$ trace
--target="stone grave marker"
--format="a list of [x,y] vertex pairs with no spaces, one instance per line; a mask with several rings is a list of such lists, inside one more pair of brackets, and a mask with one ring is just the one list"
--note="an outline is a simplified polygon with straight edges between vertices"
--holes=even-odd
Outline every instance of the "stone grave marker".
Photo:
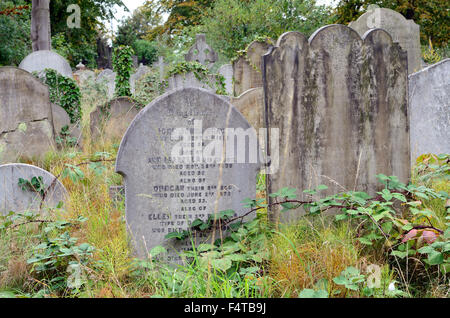
[[218,59],[218,55],[206,42],[206,38],[205,34],[196,34],[196,41],[185,56],[185,61],[196,61],[210,68],[211,68]]
[[12,67],[2,67],[0,70],[0,163],[14,162],[21,156],[28,158],[35,157],[40,157],[45,153],[55,148],[54,139],[54,131],[51,106],[48,87],[28,72],[18,68]]
[[267,42],[254,41],[246,48],[246,54],[241,56],[232,63],[233,67],[234,85],[234,95],[238,96],[250,89],[263,86],[261,68],[261,63],[262,57],[268,50],[272,46]]
[[225,89],[227,93],[227,95],[232,96],[233,94],[233,69],[232,64],[225,64],[219,68],[218,73],[222,75],[224,77],[225,81]]
[[408,61],[408,73],[410,74],[419,71],[422,67],[420,37],[420,26],[412,20],[408,20],[401,14],[393,10],[385,8],[380,8],[376,6],[371,6],[369,10],[358,18],[357,20],[350,23],[349,26],[358,32],[361,37],[369,30],[379,28],[386,30],[391,36],[394,42],[399,43],[403,50],[407,51]]
[[[329,187],[322,195],[332,194],[355,189],[373,194],[382,186],[376,179],[376,174],[395,175],[401,182],[408,183],[410,175],[410,162],[407,63],[406,53],[397,43],[393,43],[390,35],[382,29],[376,29],[366,33],[363,39],[351,28],[341,25],[330,25],[319,29],[308,40],[302,33],[290,32],[281,35],[276,44],[263,58],[264,97],[265,101],[265,120],[269,128],[279,128],[279,170],[268,176],[268,193],[273,193],[284,187],[296,188],[299,199],[309,199],[302,190],[314,189],[322,183]],[[300,211],[291,211],[281,216],[275,208],[271,215],[272,221],[290,221],[298,218]],[[269,139],[268,150],[270,156],[271,143],[278,141]]]
[[169,91],[187,87],[202,88],[214,93],[216,90],[216,79],[215,75],[207,75],[205,79],[199,80],[193,72],[187,72],[189,73],[175,74],[168,78],[168,86],[167,90]]
[[80,60],[80,63],[75,67],[77,67],[77,71],[73,73],[73,76],[79,85],[83,85],[86,81],[95,79],[95,72],[92,71],[86,68],[86,67]]
[[[66,189],[59,180],[55,179],[54,175],[38,167],[32,165],[17,163],[0,165],[0,215],[6,215],[11,211],[18,213],[27,211],[31,211],[40,213],[44,208],[55,208],[61,201],[64,202],[68,196]],[[19,185],[19,178],[30,181],[34,177],[39,178],[41,176],[46,192],[43,204],[41,207],[42,196],[32,189],[26,188],[23,190]]]
[[136,82],[145,75],[151,71],[151,68],[150,68],[146,66],[141,63],[137,69],[135,73],[130,76],[130,85],[131,93],[134,94],[135,92]]
[[139,111],[132,99],[128,97],[119,97],[110,101],[105,105],[98,106],[90,115],[90,121],[91,139],[94,140],[100,136],[112,139],[122,139],[123,136],[128,127]]
[[411,164],[422,154],[430,153],[437,154],[450,153],[450,59],[446,59],[409,76],[409,103],[411,134]]
[[252,127],[254,127],[258,132],[260,128],[265,128],[264,119],[264,94],[262,86],[257,88],[253,88],[246,91],[238,97],[231,97],[230,101],[244,116],[248,121]]
[[[225,98],[199,88],[184,88],[169,92],[157,98],[144,108],[132,122],[121,143],[116,162],[116,171],[124,177],[127,228],[129,228],[137,255],[145,258],[153,247],[163,244],[169,251],[167,257],[168,261],[181,262],[175,251],[191,248],[190,242],[164,239],[168,233],[187,229],[189,224],[196,219],[206,220],[208,215],[232,208],[238,216],[248,211],[241,202],[246,198],[254,198],[256,193],[256,178],[259,162],[243,149],[237,153],[245,156],[234,161],[238,143],[226,143],[230,151],[224,155],[221,143],[221,135],[225,128],[241,128],[255,138],[247,121]],[[196,243],[212,240],[211,236],[197,237],[193,238]],[[251,153],[257,152],[257,144],[243,145]],[[180,139],[176,129],[184,129],[189,133]],[[232,131],[226,130],[227,139],[234,140]],[[180,160],[180,155],[184,155],[184,160]],[[209,155],[217,160],[211,161]],[[216,233],[215,240],[221,235]],[[179,151],[185,145],[184,152]]]
[[110,99],[114,97],[115,91],[115,85],[116,85],[115,81],[116,77],[116,73],[114,72],[110,69],[106,69],[99,73],[99,74],[96,79],[97,84],[98,83],[103,83],[107,86],[108,98]]
[[69,116],[67,112],[60,106],[52,103],[51,105],[52,109],[52,114],[54,130],[56,137],[61,137],[61,134],[63,127],[68,126],[68,132],[70,133],[70,137],[75,138],[78,146],[82,147],[82,132],[79,123],[72,124]]
[[46,50],[39,50],[41,51],[36,51],[26,56],[20,63],[19,68],[27,71],[31,73],[35,71],[40,72],[47,68],[56,70],[57,72],[66,77],[73,78],[72,70],[69,63],[61,56],[57,53],[52,51]]

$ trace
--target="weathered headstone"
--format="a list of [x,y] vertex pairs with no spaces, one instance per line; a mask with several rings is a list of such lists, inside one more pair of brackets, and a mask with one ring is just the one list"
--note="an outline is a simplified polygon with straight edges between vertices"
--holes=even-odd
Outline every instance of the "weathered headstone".
[[231,64],[225,64],[219,68],[218,73],[222,75],[224,77],[225,81],[225,89],[228,95],[231,96],[233,95],[233,68]]
[[52,114],[54,130],[55,136],[62,138],[61,134],[64,127],[67,126],[68,128],[68,132],[70,133],[70,137],[75,138],[77,142],[77,145],[82,146],[82,133],[78,123],[72,124],[69,116],[67,112],[60,106],[52,103],[51,105],[52,109]]
[[[16,163],[11,164],[0,165],[0,215],[6,215],[11,211],[18,213],[22,213],[26,211],[31,211],[41,213],[44,208],[55,208],[60,202],[64,202],[68,196],[67,191],[60,181],[56,179],[54,175],[38,167],[26,164]],[[35,177],[37,178],[42,177],[42,181],[45,188],[45,193],[44,200],[41,194],[35,191],[40,189],[34,189],[26,187],[23,190],[19,184],[19,178],[30,181]]]
[[[206,220],[209,215],[225,210],[233,209],[239,216],[248,211],[241,202],[244,198],[254,198],[256,191],[256,177],[258,165],[249,159],[234,161],[236,149],[239,141],[233,145],[226,143],[230,150],[224,157],[220,134],[226,128],[241,128],[246,131],[250,126],[241,114],[224,98],[199,88],[184,88],[164,94],[153,101],[141,111],[131,124],[120,145],[115,170],[124,177],[126,204],[126,221],[131,233],[136,252],[141,257],[147,257],[148,253],[154,246],[161,245],[169,248],[169,260],[178,262],[177,254],[171,249],[179,250],[190,248],[192,244],[188,241],[165,240],[168,233],[187,229],[189,224],[196,219]],[[173,152],[181,143],[189,148],[183,153],[191,162],[178,160],[178,151]],[[175,137],[176,129],[186,129],[189,134],[181,140]],[[194,237],[196,243],[212,239],[211,237]],[[227,130],[225,134],[228,138],[233,139],[233,131]],[[208,161],[208,153],[217,157],[212,161]],[[257,151],[248,146],[248,152]],[[245,157],[246,150],[245,144],[242,150]],[[245,140],[244,134],[238,134]],[[215,238],[221,235],[217,232]],[[249,136],[253,136],[250,130]]]
[[265,128],[264,119],[264,94],[262,86],[257,88],[253,88],[246,91],[238,97],[231,97],[230,101],[244,116],[250,124],[253,128],[254,127],[258,132],[260,128]]
[[261,68],[261,63],[262,57],[268,50],[272,46],[267,42],[254,41],[246,48],[246,54],[241,56],[233,62],[234,90],[234,95],[238,96],[250,89],[263,86]]
[[185,56],[185,61],[196,61],[210,68],[217,61],[218,57],[217,53],[206,43],[206,38],[205,34],[196,34],[196,41]]
[[135,73],[130,76],[130,85],[131,93],[134,94],[135,92],[136,82],[145,75],[151,71],[151,69],[141,63],[137,69]]
[[164,61],[164,58],[161,56],[158,57],[158,62],[153,64],[154,65],[152,66],[157,68],[159,73],[160,81],[161,83],[164,79],[165,75],[165,69],[167,65]]
[[176,74],[168,78],[168,86],[167,90],[169,91],[189,87],[198,88],[202,88],[207,90],[211,92],[216,92],[216,77],[213,75],[206,75],[204,79],[200,79],[192,72],[187,72],[189,73]]
[[[408,183],[410,172],[410,163],[407,67],[407,55],[386,31],[380,29],[370,30],[363,39],[351,28],[341,25],[329,25],[318,30],[308,39],[301,33],[289,32],[282,35],[273,49],[263,57],[263,68],[265,103],[265,119],[269,128],[279,128],[280,140],[269,140],[268,150],[273,147],[269,143],[279,142],[279,171],[268,176],[268,193],[273,193],[284,187],[296,188],[300,199],[304,195],[303,190],[314,189],[321,183],[329,186],[323,195],[356,189],[374,194],[380,185],[376,179],[376,174],[395,175],[402,182]],[[294,212],[283,214],[282,221],[289,221],[296,218]],[[273,209],[271,217],[274,222],[281,218],[277,209]]]
[[26,56],[20,63],[19,68],[27,71],[31,73],[37,71],[35,72],[40,72],[46,69],[52,69],[56,71],[60,74],[66,77],[73,78],[72,70],[69,63],[61,56],[55,52],[46,50],[39,50],[41,51],[36,51]]
[[77,70],[77,71],[73,73],[73,77],[77,82],[79,85],[83,85],[86,81],[95,79],[95,72],[92,71],[86,68],[86,66],[81,62],[76,66]]
[[360,16],[357,20],[350,23],[349,26],[358,32],[361,37],[369,30],[379,28],[386,30],[391,36],[394,42],[399,43],[403,50],[407,51],[408,61],[408,73],[410,74],[419,71],[422,67],[420,37],[420,26],[412,20],[407,20],[402,14],[390,9],[372,6],[370,10]]
[[120,97],[109,101],[106,105],[98,106],[90,115],[90,121],[91,139],[95,140],[99,135],[109,139],[121,139],[129,125],[138,113],[139,111],[132,99],[128,97]]
[[0,163],[15,162],[19,156],[28,157],[40,157],[46,152],[55,148],[54,139],[54,132],[48,86],[44,85],[36,78],[26,71],[13,67],[2,67],[0,70]]
[[96,79],[96,82],[105,84],[107,86],[108,96],[110,99],[114,97],[116,83],[115,82],[116,77],[116,73],[114,72],[110,69],[106,69],[99,73],[99,74]]
[[413,164],[417,157],[422,154],[431,153],[435,154],[450,153],[450,59],[446,59],[409,76],[409,103],[411,134],[411,160]]

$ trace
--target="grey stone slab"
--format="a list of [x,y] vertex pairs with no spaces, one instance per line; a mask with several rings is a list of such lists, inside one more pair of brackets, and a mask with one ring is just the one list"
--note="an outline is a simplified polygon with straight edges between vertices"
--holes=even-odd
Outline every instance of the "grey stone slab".
[[132,94],[136,93],[135,92],[136,82],[145,75],[150,72],[151,72],[151,68],[148,67],[142,64],[140,64],[135,73],[133,73],[130,77],[130,89]]
[[243,115],[247,119],[251,126],[255,128],[258,132],[260,128],[265,128],[264,117],[264,92],[262,86],[257,88],[253,88],[246,91],[238,97],[231,97],[230,101]]
[[271,46],[269,43],[257,41],[253,41],[247,48],[245,55],[241,56],[232,63],[233,67],[234,86],[233,88],[235,96],[238,96],[250,89],[263,86],[261,68],[261,64],[262,56],[268,51]]
[[54,139],[54,132],[51,105],[49,98],[49,93],[48,86],[44,85],[36,78],[26,71],[13,67],[2,67],[0,70],[0,163],[16,162],[19,157],[31,158],[31,157],[42,157],[46,152],[55,148]]
[[446,59],[409,76],[409,103],[411,134],[411,161],[413,164],[419,155],[429,153],[437,154],[450,153],[450,59]]
[[191,87],[196,88],[202,88],[207,90],[211,92],[216,92],[216,76],[212,75],[207,76],[204,81],[199,80],[194,73],[190,72],[188,73],[176,74],[168,78],[168,86],[167,90],[169,91],[178,89],[183,88]]
[[218,73],[222,75],[224,77],[225,81],[225,89],[228,95],[232,96],[233,94],[233,68],[232,64],[226,64],[224,65],[223,65],[219,68]]
[[91,139],[94,140],[101,136],[108,139],[121,140],[125,133],[128,127],[139,111],[132,99],[128,97],[120,97],[109,101],[106,105],[98,106],[90,115],[90,121]]
[[[256,193],[256,176],[258,169],[257,161],[244,160],[240,163],[234,163],[231,151],[224,155],[222,146],[216,148],[217,161],[206,161],[208,150],[219,144],[220,137],[215,134],[216,139],[207,138],[210,129],[241,128],[246,131],[250,126],[243,116],[224,98],[199,88],[184,88],[169,92],[155,99],[138,114],[129,127],[120,145],[116,163],[116,171],[124,177],[126,212],[126,220],[137,256],[145,258],[153,247],[159,245],[166,246],[169,250],[167,257],[168,261],[181,262],[175,252],[192,247],[189,241],[178,242],[173,239],[168,240],[164,237],[171,232],[187,229],[189,224],[197,218],[204,220],[211,214],[232,208],[238,216],[248,211],[241,202],[244,198],[254,198]],[[183,128],[194,134],[181,141],[172,134],[176,128]],[[193,161],[178,161],[180,144],[190,147],[192,141],[194,149],[186,149],[185,155]],[[212,240],[211,234],[203,237],[195,236],[193,242],[198,243]],[[232,133],[227,130],[227,136],[231,139]],[[235,153],[237,148],[228,144]],[[216,240],[220,235],[219,230],[215,235]],[[255,137],[250,130],[249,135]]]
[[185,61],[196,61],[210,68],[211,68],[218,59],[218,55],[207,43],[205,34],[196,34],[196,41],[185,56]]
[[[381,186],[376,179],[376,174],[394,175],[407,184],[410,176],[410,164],[407,65],[406,53],[391,38],[385,30],[376,29],[366,33],[363,39],[351,28],[341,25],[330,25],[319,29],[308,39],[299,32],[289,32],[280,36],[275,47],[263,57],[265,117],[269,129],[279,128],[279,170],[268,176],[268,193],[273,193],[284,187],[296,188],[300,199],[310,199],[302,191],[308,189],[315,189],[320,183],[329,186],[324,195],[356,189],[374,194]],[[282,220],[286,222],[298,219],[302,211],[293,211],[282,215],[274,208],[270,217],[274,221]],[[269,144],[278,141],[270,139]]]
[[55,52],[46,50],[39,50],[41,51],[36,51],[30,54],[23,59],[18,67],[31,73],[35,71],[40,72],[47,68],[55,70],[62,75],[71,78],[73,78],[72,70],[69,63],[61,56]]
[[372,7],[372,9],[363,14],[355,21],[351,22],[349,26],[357,31],[361,37],[369,30],[379,28],[386,30],[391,36],[394,42],[399,43],[403,50],[407,51],[408,57],[408,70],[409,74],[419,71],[422,67],[420,37],[420,26],[412,20],[408,20],[399,13],[391,9]]
[[[54,175],[38,167],[26,164],[16,163],[0,165],[0,214],[6,215],[11,211],[18,213],[22,213],[26,211],[32,211],[36,213],[45,213],[45,208],[55,208],[61,202],[65,202],[68,197],[67,191],[60,181],[56,179]],[[41,177],[45,186],[46,192],[44,200],[42,196],[34,191],[27,189],[23,190],[18,184],[20,178],[30,181],[34,177]]]
[[79,146],[82,147],[82,133],[78,123],[71,124],[70,118],[67,112],[60,106],[52,103],[52,114],[54,130],[56,136],[60,136],[63,127],[67,126],[69,128],[70,136],[76,139]]
[[108,98],[111,99],[114,97],[116,84],[115,81],[116,77],[116,73],[114,72],[110,69],[106,69],[99,73],[99,74],[96,79],[96,82],[105,84],[107,86]]

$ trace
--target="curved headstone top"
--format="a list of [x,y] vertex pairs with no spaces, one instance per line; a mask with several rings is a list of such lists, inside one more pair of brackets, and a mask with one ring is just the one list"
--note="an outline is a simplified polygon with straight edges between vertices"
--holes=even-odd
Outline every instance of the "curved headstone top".
[[450,153],[450,59],[446,59],[409,76],[409,108],[411,119],[411,156],[413,164],[419,155],[430,153],[437,154]]
[[[191,247],[191,241],[166,240],[165,236],[170,232],[186,229],[191,222],[198,218],[204,220],[211,214],[226,210],[233,209],[239,216],[246,211],[242,204],[242,199],[255,197],[256,191],[255,179],[260,165],[248,158],[248,152],[258,157],[256,135],[249,124],[238,110],[224,98],[200,88],[182,88],[167,93],[157,98],[148,105],[136,116],[123,137],[117,156],[116,171],[124,176],[126,204],[126,218],[137,253],[141,257],[146,257],[153,246],[160,245],[182,249]],[[242,148],[239,139],[231,146],[225,156],[221,142],[224,135],[231,137],[235,133],[256,142]],[[212,239],[207,237],[197,237],[193,240],[197,242]],[[176,128],[183,129],[186,134],[176,136]],[[172,252],[170,261],[179,261]],[[216,156],[213,161],[208,160],[208,156]],[[242,153],[246,159],[241,161]]]
[[47,50],[39,50],[41,51],[36,51],[26,56],[22,61],[18,67],[31,73],[35,71],[40,72],[47,68],[56,70],[57,72],[66,77],[73,78],[72,71],[70,65],[62,56],[55,52]]
[[408,20],[401,14],[393,10],[385,8],[373,8],[361,15],[357,20],[350,23],[349,26],[358,32],[361,36],[369,30],[371,29],[380,28],[386,30],[392,37],[393,41],[399,43],[403,50],[407,51],[408,55],[408,73],[410,74],[416,72],[422,68],[420,40],[420,26],[412,20]]
[[[31,165],[19,163],[0,165],[0,214],[6,215],[11,211],[18,213],[29,211],[39,212],[44,208],[55,208],[61,201],[63,202],[67,199],[68,195],[67,191],[60,181],[55,178],[51,173],[38,167]],[[18,184],[20,178],[30,181],[34,177],[42,177],[43,182],[47,190],[42,207],[41,204],[42,199],[41,195],[30,189],[23,190]]]

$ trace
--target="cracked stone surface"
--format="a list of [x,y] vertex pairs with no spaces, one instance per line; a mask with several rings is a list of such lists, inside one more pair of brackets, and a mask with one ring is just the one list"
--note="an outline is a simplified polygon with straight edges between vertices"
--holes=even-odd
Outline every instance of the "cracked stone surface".
[[0,164],[17,161],[19,157],[31,158],[32,157],[40,157],[48,151],[55,148],[54,139],[54,131],[52,117],[51,104],[49,100],[49,96],[48,87],[42,83],[26,71],[13,67],[2,67],[0,70]]

